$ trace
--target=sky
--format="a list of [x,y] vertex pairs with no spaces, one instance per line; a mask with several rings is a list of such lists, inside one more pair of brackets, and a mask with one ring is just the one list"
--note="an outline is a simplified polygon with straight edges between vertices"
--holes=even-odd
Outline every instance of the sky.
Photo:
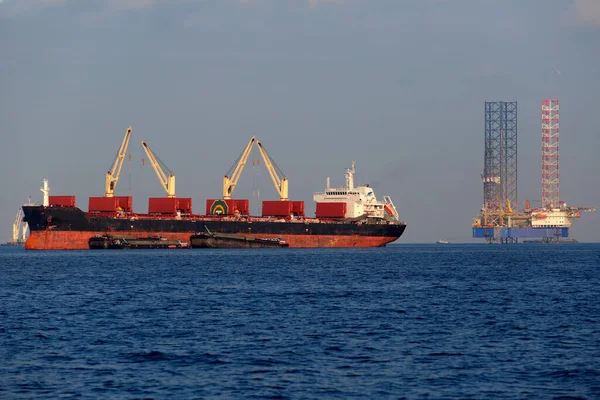
[[[600,206],[600,127],[598,119],[600,95],[600,0],[141,0],[0,0],[0,241],[9,238],[17,209],[29,198],[41,203],[41,179],[47,176],[53,195],[77,195],[77,204],[87,211],[87,197],[104,195],[104,175],[112,163],[127,127],[132,125],[131,160],[126,162],[115,193],[133,196],[134,210],[146,212],[148,198],[166,195],[139,145],[142,139],[177,176],[177,197],[193,197],[194,211],[204,213],[206,199],[221,197],[223,177],[254,134],[289,179],[290,200],[305,200],[307,213],[314,215],[313,192],[323,191],[328,176],[333,186],[343,186],[345,169],[356,161],[356,183],[373,185],[377,196],[390,195],[407,227],[401,243],[430,243],[442,237],[455,242],[471,242],[471,224],[483,203],[484,101],[518,101],[518,203],[541,198],[541,99],[560,99],[560,195],[567,204]],[[253,213],[259,201],[279,198],[265,168],[248,164],[232,197],[250,200]],[[600,242],[600,212],[583,214],[574,224],[570,236],[582,241]],[[261,158],[256,148],[249,159]]]

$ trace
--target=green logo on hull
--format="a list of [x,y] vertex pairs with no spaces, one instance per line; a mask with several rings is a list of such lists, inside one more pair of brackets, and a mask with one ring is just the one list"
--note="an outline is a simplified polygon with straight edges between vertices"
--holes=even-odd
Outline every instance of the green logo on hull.
[[210,210],[210,214],[213,215],[227,215],[228,213],[228,206],[225,200],[215,200],[212,205]]

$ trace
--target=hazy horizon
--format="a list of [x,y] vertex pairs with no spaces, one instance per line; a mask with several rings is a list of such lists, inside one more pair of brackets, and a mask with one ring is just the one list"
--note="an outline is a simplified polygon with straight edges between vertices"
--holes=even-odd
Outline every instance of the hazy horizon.
[[[600,2],[592,0],[477,1],[425,0],[388,1],[344,0],[98,0],[90,3],[71,0],[0,0],[0,147],[2,195],[0,199],[0,243],[9,238],[16,211],[28,198],[40,202],[42,177],[48,177],[53,195],[77,195],[77,205],[87,211],[87,197],[104,195],[104,176],[114,157],[127,127],[132,125],[131,162],[125,162],[116,194],[133,194],[134,211],[146,212],[148,198],[165,195],[139,144],[143,139],[177,176],[177,197],[193,197],[195,213],[204,213],[206,199],[221,197],[223,177],[254,134],[289,178],[290,199],[305,201],[307,214],[314,214],[313,192],[323,191],[328,176],[333,186],[343,186],[345,170],[356,160],[356,184],[372,184],[378,198],[390,195],[407,227],[400,243],[430,243],[441,238],[456,242],[471,242],[471,223],[483,203],[484,101],[518,101],[518,204],[541,198],[541,99],[560,99],[560,196],[569,205],[600,206],[600,131],[596,114],[600,98]],[[278,198],[267,171],[248,163],[233,197],[249,199],[253,213],[258,189],[262,200]],[[586,213],[572,225],[570,236],[582,242],[600,242],[600,212]],[[256,148],[249,159],[261,158]]]

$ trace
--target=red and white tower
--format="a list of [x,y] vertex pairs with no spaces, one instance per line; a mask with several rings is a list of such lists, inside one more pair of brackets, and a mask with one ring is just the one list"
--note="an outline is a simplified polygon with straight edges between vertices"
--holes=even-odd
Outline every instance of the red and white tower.
[[555,208],[559,206],[560,197],[559,196],[559,103],[557,99],[551,99],[549,100],[542,100],[542,206]]

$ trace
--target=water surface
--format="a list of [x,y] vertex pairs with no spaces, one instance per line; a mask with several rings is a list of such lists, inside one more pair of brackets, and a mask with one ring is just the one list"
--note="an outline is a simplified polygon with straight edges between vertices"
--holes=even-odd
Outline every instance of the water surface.
[[521,398],[600,397],[600,245],[590,244],[486,246],[485,245],[394,245],[378,249],[125,250],[121,251],[36,252],[19,249],[0,249],[0,398],[204,398],[208,397],[275,398]]

